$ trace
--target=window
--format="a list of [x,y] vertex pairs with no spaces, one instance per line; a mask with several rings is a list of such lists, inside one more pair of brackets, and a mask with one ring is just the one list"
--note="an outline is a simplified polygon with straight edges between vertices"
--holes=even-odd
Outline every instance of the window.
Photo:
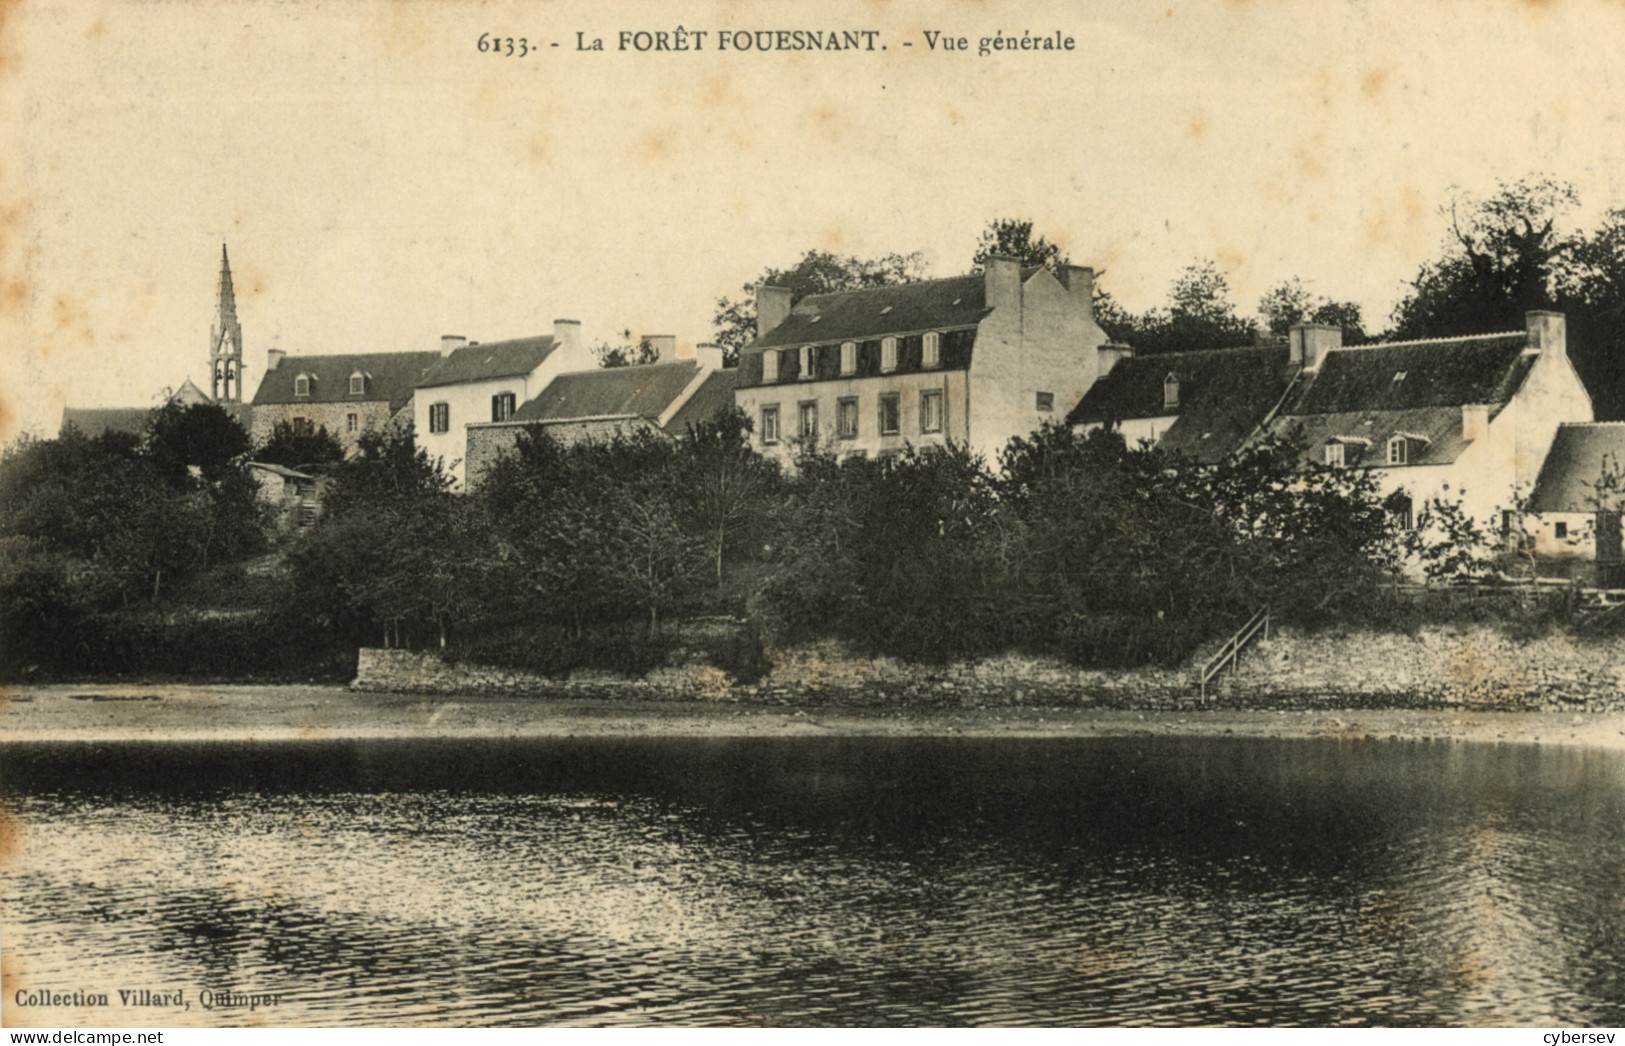
[[1036,393],[1036,409],[1040,412],[1049,413],[1053,413],[1054,397],[1053,392],[1045,392],[1041,391]]
[[762,378],[763,382],[776,382],[779,378],[779,354],[777,350],[769,349],[764,351],[762,356],[763,372]]
[[922,366],[929,368],[940,366],[940,335],[934,331],[923,335],[922,348]]
[[943,394],[940,390],[922,390],[920,400],[920,424],[922,433],[937,433],[942,431],[943,423]]
[[1413,530],[1413,506],[1410,496],[1403,491],[1398,491],[1385,500],[1384,507],[1396,527],[1402,530]]
[[504,392],[492,396],[492,422],[499,422],[505,421],[512,417],[515,411],[515,395],[511,392]]
[[1508,536],[1512,533],[1515,519],[1515,513],[1511,510],[1503,510],[1501,514],[1500,533],[1503,537]]
[[881,370],[884,374],[897,370],[897,339],[893,337],[882,338],[881,349]]
[[1179,378],[1174,374],[1170,373],[1165,377],[1163,389],[1164,393],[1164,408],[1176,408],[1179,404]]
[[896,393],[882,394],[879,399],[879,431],[881,435],[897,435],[900,429],[899,395]]
[[430,433],[444,433],[449,431],[449,404],[445,402],[430,404],[429,413]]
[[777,444],[780,439],[780,422],[778,405],[775,404],[761,407],[760,441],[765,445]]
[[815,440],[818,432],[818,410],[816,401],[806,401],[799,404],[798,413],[798,436],[804,440]]
[[857,365],[857,343],[848,341],[841,345],[840,369],[842,375],[851,375],[856,373]]
[[800,380],[812,380],[815,376],[815,347],[810,345],[801,347],[800,354]]
[[1408,463],[1408,442],[1405,436],[1395,436],[1389,440],[1387,461],[1389,465],[1404,465]]
[[358,431],[359,427],[359,415],[356,413],[348,413],[346,416],[346,431],[349,433],[354,433]]
[[294,388],[294,395],[297,397],[309,397],[311,388],[311,377],[305,374],[301,374],[295,377]]
[[1345,445],[1339,442],[1330,442],[1325,445],[1324,452],[1324,461],[1327,466],[1342,467],[1346,464],[1345,453]]
[[352,374],[349,379],[349,394],[353,396],[364,395],[366,390],[366,376],[361,372],[357,371]]
[[853,439],[858,436],[859,418],[857,397],[841,398],[837,404],[837,437],[844,439]]
[[1554,537],[1557,539],[1566,539],[1568,535],[1567,530],[1567,521],[1558,521],[1554,523]]
[[299,417],[292,418],[292,431],[295,436],[310,436],[314,435],[314,425],[310,418]]

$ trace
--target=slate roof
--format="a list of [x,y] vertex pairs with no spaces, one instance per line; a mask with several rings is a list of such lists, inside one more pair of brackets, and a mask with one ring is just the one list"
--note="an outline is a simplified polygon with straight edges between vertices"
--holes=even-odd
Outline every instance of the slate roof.
[[[284,356],[277,367],[265,372],[252,402],[256,406],[279,404],[360,402],[387,400],[391,411],[399,410],[411,397],[413,389],[428,369],[442,359],[438,351],[388,353]],[[359,396],[349,395],[349,379],[358,370],[367,375],[366,392]],[[295,379],[301,374],[312,376],[311,395],[295,396]]]
[[1544,462],[1531,497],[1530,510],[1534,512],[1596,512],[1595,486],[1606,467],[1617,472],[1625,463],[1625,422],[1565,423],[1560,425]]
[[1440,339],[1337,349],[1328,353],[1319,371],[1283,414],[1326,414],[1368,410],[1405,410],[1426,407],[1505,403],[1516,393],[1536,356],[1523,354],[1529,342],[1526,332],[1455,339]]
[[552,334],[535,337],[467,345],[442,358],[424,374],[417,387],[436,387],[527,375],[543,362],[557,345]]
[[[985,277],[978,274],[912,283],[811,296],[797,303],[785,321],[753,343],[752,348],[760,348],[876,338],[891,334],[976,325],[990,312],[985,303]],[[1023,280],[1032,271],[1023,271]]]
[[1525,353],[1529,335],[1521,331],[1515,333],[1394,343],[1330,350],[1318,373],[1307,378],[1304,385],[1283,408],[1272,428],[1300,447],[1304,460],[1324,461],[1324,443],[1338,437],[1360,437],[1371,441],[1365,451],[1346,450],[1349,466],[1387,467],[1387,442],[1395,435],[1423,436],[1408,447],[1407,466],[1443,465],[1453,462],[1470,442],[1463,438],[1462,405],[1489,404],[1491,420],[1518,391],[1538,356]]
[[1388,441],[1398,434],[1414,438],[1407,448],[1407,466],[1441,465],[1453,462],[1471,441],[1463,439],[1461,408],[1440,406],[1393,411],[1373,411],[1279,417],[1272,429],[1300,449],[1302,459],[1324,462],[1324,445],[1334,439],[1349,443],[1354,440],[1365,441],[1345,447],[1345,465],[1352,467],[1387,467]]
[[[1227,349],[1195,351],[1123,358],[1093,385],[1067,417],[1068,425],[1110,423],[1153,417],[1176,416],[1176,420],[1158,442],[1159,448],[1202,462],[1216,462],[1241,446],[1287,392],[1294,370],[1288,363],[1288,349],[1283,343]],[[1171,408],[1164,405],[1164,383],[1170,373],[1179,379],[1179,404]]]
[[656,419],[698,375],[699,365],[691,359],[670,362],[580,371],[558,375],[536,396],[521,406],[511,419],[520,422],[555,421],[590,418],[637,416]]
[[283,478],[287,478],[303,480],[314,480],[316,476],[277,464],[251,461],[247,463],[248,467],[265,471]]
[[152,408],[82,408],[64,407],[59,432],[65,432],[71,427],[87,437],[97,437],[109,431],[126,432],[138,435],[143,433]]
[[734,406],[734,392],[738,376],[737,367],[712,371],[690,397],[673,415],[665,426],[665,430],[672,435],[681,436],[686,434],[690,425],[711,420],[717,412]]

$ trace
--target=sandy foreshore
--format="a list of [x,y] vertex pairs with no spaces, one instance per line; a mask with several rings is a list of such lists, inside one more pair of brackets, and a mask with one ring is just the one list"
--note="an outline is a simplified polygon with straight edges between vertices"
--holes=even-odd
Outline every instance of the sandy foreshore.
[[1625,749],[1625,714],[1404,709],[1342,709],[1141,711],[1083,707],[1005,707],[942,709],[765,706],[693,701],[550,699],[516,696],[435,696],[356,692],[340,686],[299,686],[65,684],[8,690],[0,700],[0,743],[165,741],[285,741],[459,738],[671,737],[744,738],[829,736],[988,737],[1216,736],[1555,744]]

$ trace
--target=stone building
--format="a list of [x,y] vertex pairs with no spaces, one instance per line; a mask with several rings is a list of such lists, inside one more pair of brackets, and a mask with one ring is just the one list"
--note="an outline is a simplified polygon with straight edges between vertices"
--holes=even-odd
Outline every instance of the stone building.
[[442,336],[440,357],[418,381],[413,400],[414,430],[417,446],[441,461],[459,489],[465,482],[469,424],[510,421],[521,405],[535,396],[558,374],[592,368],[596,363],[591,351],[582,344],[579,321],[559,319],[552,335],[488,343],[470,342],[460,336]]
[[402,423],[411,419],[409,408],[415,385],[441,357],[437,351],[322,355],[286,355],[278,349],[267,352],[267,368],[252,402],[251,438],[257,447],[269,439],[276,425],[282,422],[308,434],[324,429],[352,454],[362,433],[382,429],[399,415]]
[[1046,421],[1061,421],[1096,379],[1106,336],[1093,317],[1093,271],[1085,267],[1023,268],[1012,259],[992,258],[981,274],[808,297],[793,306],[787,288],[757,287],[758,336],[741,354],[735,401],[755,423],[755,443],[765,453],[788,458],[809,443],[842,454],[882,455],[913,445],[964,444],[993,462],[1011,437],[1028,434]]
[[534,398],[522,404],[509,420],[469,424],[467,428],[467,472],[469,483],[475,485],[494,462],[516,445],[520,431],[536,428],[565,443],[609,439],[639,431],[651,431],[674,437],[682,436],[689,427],[733,406],[737,369],[722,369],[722,348],[705,344],[686,351],[677,349],[671,336],[653,336],[642,339],[656,348],[657,356],[652,362],[630,366],[584,370],[557,375]]

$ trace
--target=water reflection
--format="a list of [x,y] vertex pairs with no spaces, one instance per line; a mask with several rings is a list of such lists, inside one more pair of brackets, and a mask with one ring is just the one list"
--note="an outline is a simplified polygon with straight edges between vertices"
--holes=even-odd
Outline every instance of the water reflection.
[[[193,1009],[27,1010],[6,999],[6,1021],[51,1024],[842,1024],[1425,1025],[1625,1023],[1625,759],[1591,751],[1459,745],[1156,739],[720,741],[636,741],[9,746],[3,786],[26,834],[5,875],[3,947],[22,984],[63,989],[183,988]],[[281,995],[274,1010],[200,1009],[201,990]]]

